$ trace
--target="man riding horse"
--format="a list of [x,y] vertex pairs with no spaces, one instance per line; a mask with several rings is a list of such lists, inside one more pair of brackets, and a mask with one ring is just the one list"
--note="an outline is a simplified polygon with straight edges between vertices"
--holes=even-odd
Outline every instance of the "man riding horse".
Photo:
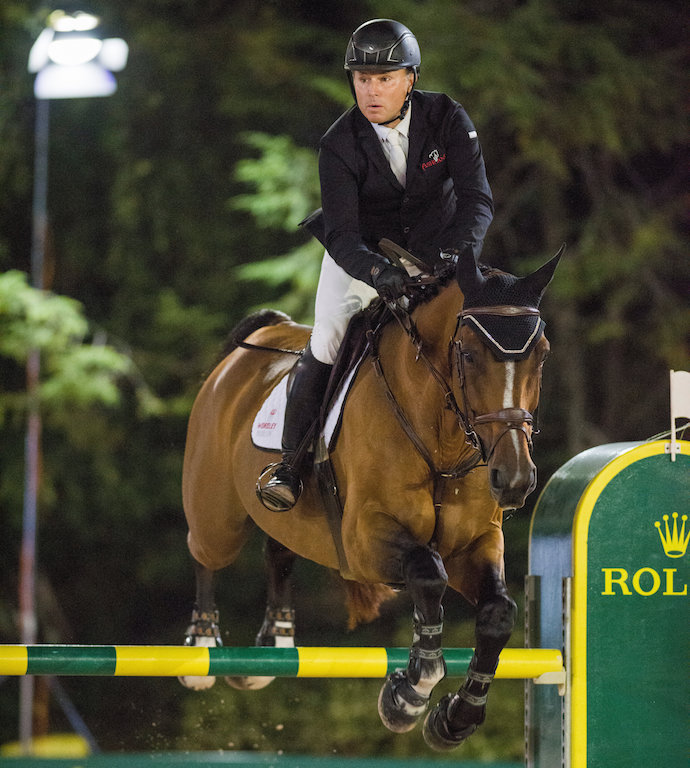
[[463,107],[444,94],[415,90],[421,63],[420,47],[413,33],[401,23],[385,18],[366,22],[353,32],[346,50],[344,66],[356,104],[335,121],[321,139],[319,161],[322,207],[303,223],[325,246],[315,305],[315,321],[309,342],[291,374],[282,440],[282,459],[260,491],[261,502],[271,511],[282,512],[293,508],[302,490],[300,475],[305,452],[301,447],[318,412],[336,356],[350,318],[378,296],[391,302],[404,295],[413,266],[398,267],[377,251],[378,243],[386,237],[434,267],[442,253],[456,253],[459,262],[470,259],[476,264],[493,214],[493,203],[477,132]]

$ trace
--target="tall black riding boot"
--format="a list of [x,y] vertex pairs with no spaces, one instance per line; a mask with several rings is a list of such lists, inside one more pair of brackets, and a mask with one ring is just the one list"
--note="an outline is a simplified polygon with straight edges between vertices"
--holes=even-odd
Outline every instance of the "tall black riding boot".
[[289,511],[297,501],[302,491],[300,472],[306,452],[306,446],[302,446],[311,426],[318,417],[320,408],[331,372],[332,366],[321,362],[313,356],[309,344],[292,370],[289,384],[284,425],[282,437],[282,461],[275,466],[267,483],[263,486],[257,485],[257,494],[263,505],[271,511],[280,512]]

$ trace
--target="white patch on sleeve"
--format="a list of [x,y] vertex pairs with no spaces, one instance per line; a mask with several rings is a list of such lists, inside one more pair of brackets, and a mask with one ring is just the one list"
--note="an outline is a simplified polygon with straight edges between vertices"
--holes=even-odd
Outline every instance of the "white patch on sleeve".
[[475,130],[468,132],[468,136],[470,139],[474,139],[477,138],[477,131]]

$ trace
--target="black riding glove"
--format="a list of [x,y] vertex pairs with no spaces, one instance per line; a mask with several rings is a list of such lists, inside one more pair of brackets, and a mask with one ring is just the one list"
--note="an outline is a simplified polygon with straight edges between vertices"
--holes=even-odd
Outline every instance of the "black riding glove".
[[387,302],[394,301],[405,294],[408,281],[408,275],[406,271],[390,264],[378,264],[371,268],[371,274],[373,286],[383,300]]

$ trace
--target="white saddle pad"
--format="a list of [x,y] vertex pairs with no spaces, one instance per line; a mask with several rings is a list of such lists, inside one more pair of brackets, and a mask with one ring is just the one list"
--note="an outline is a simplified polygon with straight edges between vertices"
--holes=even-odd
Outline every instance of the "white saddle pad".
[[287,387],[288,375],[286,374],[273,389],[259,410],[252,425],[251,437],[254,445],[260,448],[280,451],[287,396]]
[[[266,450],[281,451],[281,443],[287,398],[287,388],[288,374],[286,374],[273,389],[259,410],[253,422],[251,433],[252,442],[255,446]],[[348,392],[361,363],[361,359],[340,386],[337,396],[334,400],[328,413],[322,434],[326,445],[331,450],[334,439],[337,434],[343,407]]]

